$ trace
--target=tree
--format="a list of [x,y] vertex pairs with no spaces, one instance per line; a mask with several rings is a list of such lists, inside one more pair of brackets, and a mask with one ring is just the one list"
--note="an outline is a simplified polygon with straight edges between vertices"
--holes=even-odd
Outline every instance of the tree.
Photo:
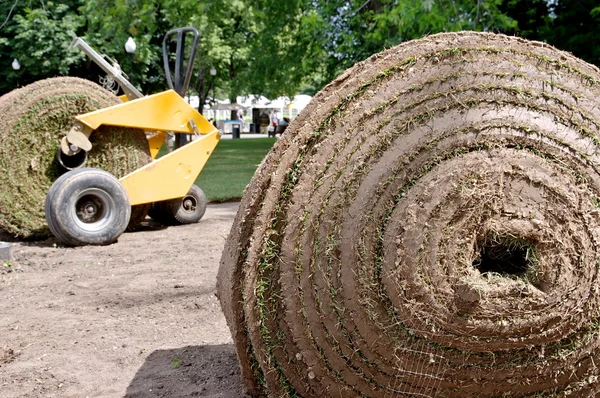
[[516,21],[516,26],[511,29],[505,30],[505,34],[518,35],[525,38],[533,40],[544,40],[548,32],[548,25],[550,21],[550,10],[548,1],[544,0],[506,0],[500,5],[500,10],[508,16]]
[[327,57],[320,34],[324,21],[320,18],[311,5],[312,1],[298,0],[292,0],[284,2],[273,0],[253,1],[252,13],[257,21],[255,29],[249,37],[249,46],[250,50],[247,67],[240,74],[241,78],[240,83],[246,83],[242,87],[248,92],[265,95],[271,99],[283,95],[291,97],[312,82],[317,74],[323,59]]
[[444,31],[476,30],[481,31],[506,31],[517,27],[516,21],[506,15],[500,9],[503,0],[419,0],[334,0],[325,2],[316,2],[319,15],[324,20],[322,37],[327,39],[324,45],[329,57],[325,80],[330,80],[353,64],[377,52],[405,41]]
[[195,87],[201,99],[207,96],[213,82],[208,72],[211,68],[215,68],[217,72],[216,82],[217,92],[233,101],[240,95],[252,94],[263,95],[273,98],[283,95],[294,96],[309,80],[310,70],[316,69],[319,59],[315,56],[321,47],[321,42],[311,37],[316,31],[310,27],[310,20],[315,14],[303,7],[307,1],[299,0],[292,0],[284,2],[273,0],[216,0],[207,2],[188,1],[178,2],[176,7],[169,8],[174,15],[167,13],[167,19],[175,21],[177,16],[189,15],[189,19],[180,20],[179,24],[189,24],[199,28],[201,36],[198,65],[199,74]]
[[[292,96],[299,92],[313,94],[353,64],[379,51],[408,40],[443,31],[473,30],[503,32],[548,42],[596,64],[600,64],[600,47],[591,45],[600,34],[600,8],[595,0],[475,0],[137,0],[66,0],[59,4],[40,0],[0,1],[0,45],[0,66],[5,73],[5,79],[0,79],[0,93],[15,88],[18,77],[21,84],[45,77],[68,74],[83,76],[95,81],[99,73],[81,53],[68,51],[67,47],[74,36],[83,36],[94,48],[118,61],[144,93],[148,94],[166,89],[161,50],[164,34],[175,27],[195,26],[201,34],[190,91],[200,97],[200,110],[206,101],[211,101],[212,93],[234,100],[238,95],[257,94],[273,98],[283,95]],[[137,44],[132,71],[130,59],[123,46],[130,35]],[[19,73],[12,71],[9,64],[17,57],[23,66]],[[218,72],[214,79],[208,72],[213,68]]]
[[[316,14],[301,7],[306,1],[296,0],[285,2],[270,0],[255,1],[243,0],[214,0],[210,1],[184,0],[115,0],[108,5],[99,0],[87,0],[83,9],[88,18],[86,37],[92,45],[127,66],[126,57],[122,45],[129,35],[137,41],[140,52],[135,54],[135,76],[145,76],[138,84],[145,93],[161,90],[166,86],[160,57],[162,37],[171,28],[183,26],[194,26],[200,31],[200,39],[191,90],[200,97],[200,110],[212,91],[233,101],[239,95],[251,94],[264,95],[272,98],[282,95],[294,95],[309,81],[310,70],[317,69],[318,59],[313,56],[321,48],[321,41],[314,40],[316,30],[310,26]],[[214,79],[208,72],[213,68],[218,72]]]
[[[88,43],[100,53],[105,54],[118,62],[126,74],[134,78],[134,83],[145,93],[152,93],[164,89],[166,85],[164,79],[161,56],[161,47],[162,37],[170,23],[161,18],[162,11],[161,2],[153,0],[116,0],[108,2],[103,0],[86,0],[80,10],[82,14],[86,16],[86,27],[84,37]],[[133,37],[137,47],[131,63],[130,56],[123,48],[128,37]]]
[[596,65],[600,67],[600,47],[597,43],[600,33],[600,7],[597,0],[558,0],[556,5],[552,10],[555,17],[552,21],[547,35],[547,39],[550,43],[559,48],[571,52],[576,56]]
[[[233,100],[243,91],[238,74],[244,68],[248,67],[247,59],[249,54],[248,43],[249,32],[253,31],[254,27],[253,20],[246,11],[248,7],[244,1],[236,0],[217,0],[204,2],[190,1],[173,1],[165,9],[165,18],[180,26],[194,26],[199,30],[200,38],[196,60],[195,76],[192,89],[198,94],[201,108],[212,92],[217,92],[221,98],[227,97]],[[213,67],[216,72],[216,76],[211,76],[209,72]]]
[[[244,89],[236,75],[247,66],[247,57],[249,53],[246,46],[248,31],[252,28],[251,19],[245,20],[247,4],[239,0],[198,1],[194,0],[117,0],[101,7],[102,0],[87,0],[83,11],[89,15],[86,36],[92,45],[122,63],[126,62],[127,56],[122,47],[128,36],[132,36],[138,45],[138,50],[135,54],[135,67],[134,74],[139,77],[138,84],[145,94],[163,90],[167,86],[163,70],[162,51],[162,43],[165,33],[176,27],[193,26],[199,30],[200,36],[193,77],[190,88],[191,92],[199,95],[201,110],[212,88],[233,98]],[[217,72],[216,77],[210,76],[209,72],[213,67]]]
[[[41,79],[58,75],[68,75],[72,67],[76,65],[83,59],[82,55],[68,50],[69,44],[84,24],[84,18],[76,14],[75,10],[80,5],[79,1],[64,1],[58,4],[51,2],[31,2],[27,5],[23,2],[16,1],[9,3],[0,3],[0,15],[6,15],[0,34],[0,67],[6,73],[4,79],[0,79],[0,92],[4,93],[13,89],[17,86],[17,82],[22,85]],[[21,66],[20,70],[14,71],[11,66],[13,59],[17,59]]]

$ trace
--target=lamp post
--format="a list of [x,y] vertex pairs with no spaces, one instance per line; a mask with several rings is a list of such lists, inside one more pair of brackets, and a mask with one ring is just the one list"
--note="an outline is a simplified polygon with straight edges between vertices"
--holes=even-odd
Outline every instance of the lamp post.
[[132,37],[129,37],[126,42],[125,44],[125,48],[126,52],[130,54],[130,66],[131,82],[133,85],[133,62],[134,54],[136,50],[136,45]]
[[214,83],[215,77],[217,73],[216,69],[213,67],[212,66],[209,72],[211,76],[212,79],[211,80],[213,91],[213,104],[216,103],[215,92],[215,85]]
[[[21,67],[21,66],[18,60],[15,58],[12,63],[11,65],[14,71],[19,71]],[[19,81],[17,76],[17,87],[19,87]]]

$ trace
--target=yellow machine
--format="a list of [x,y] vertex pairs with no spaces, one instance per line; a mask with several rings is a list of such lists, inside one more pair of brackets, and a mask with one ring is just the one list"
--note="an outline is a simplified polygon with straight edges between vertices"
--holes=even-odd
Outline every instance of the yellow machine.
[[[125,93],[121,104],[77,116],[75,125],[62,139],[57,154],[57,160],[61,167],[69,171],[55,181],[46,196],[45,213],[50,230],[59,240],[68,245],[107,244],[116,240],[126,229],[131,216],[131,206],[152,204],[151,216],[165,222],[185,224],[199,221],[206,208],[206,197],[194,182],[218,143],[221,136],[219,131],[183,99],[189,83],[198,40],[198,31],[194,28],[180,28],[167,33],[163,42],[163,51],[167,80],[171,89],[155,95],[144,96],[122,76],[119,69],[109,63],[80,38],[75,39],[71,46],[80,48],[118,83]],[[118,180],[106,171],[83,167],[89,150],[93,150],[89,137],[102,125],[122,126],[145,130],[153,161]],[[168,132],[191,135],[196,139],[157,160],[156,156]],[[166,42],[175,36],[177,41],[175,85],[171,78]],[[182,75],[185,38],[190,32],[194,38],[186,72]]]

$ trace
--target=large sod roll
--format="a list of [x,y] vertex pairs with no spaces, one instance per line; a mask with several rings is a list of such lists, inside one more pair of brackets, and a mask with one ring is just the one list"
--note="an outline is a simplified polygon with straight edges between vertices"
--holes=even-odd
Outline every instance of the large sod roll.
[[246,388],[252,396],[286,397],[523,397],[590,396],[600,389],[600,302],[599,272],[600,140],[600,73],[597,68],[544,44],[500,35],[477,33],[438,34],[392,48],[354,66],[320,92],[292,124],[261,165],[245,193],[224,251],[218,278],[218,294],[236,345]]
[[[0,228],[18,237],[31,238],[41,238],[49,235],[44,214],[44,199],[51,185],[60,175],[55,157],[60,141],[74,124],[74,116],[120,103],[117,97],[92,82],[76,78],[63,77],[43,80],[13,91],[0,98]],[[119,178],[151,161],[145,133],[140,130],[106,126],[101,126],[90,138],[94,148],[88,153],[86,167],[102,168]]]

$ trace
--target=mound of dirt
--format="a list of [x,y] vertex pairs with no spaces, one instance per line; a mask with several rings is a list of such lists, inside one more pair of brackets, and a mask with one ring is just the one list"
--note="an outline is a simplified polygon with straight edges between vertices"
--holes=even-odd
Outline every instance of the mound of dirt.
[[235,342],[246,386],[252,396],[353,397],[415,396],[468,397],[589,396],[600,388],[599,291],[598,287],[600,182],[598,149],[600,144],[600,70],[544,44],[501,35],[465,32],[436,35],[402,44],[359,63],[321,91],[295,121],[262,164],[247,189],[222,256],[218,282],[219,297]]
[[[64,77],[44,80],[13,91],[0,98],[0,170],[0,227],[15,236],[27,238],[41,238],[49,235],[44,215],[44,202],[47,191],[60,174],[55,158],[60,141],[73,126],[74,116],[120,103],[117,97],[93,83],[82,79]],[[86,166],[104,169],[119,178],[151,161],[147,141],[142,130],[103,126],[90,137],[93,147],[88,156]]]

